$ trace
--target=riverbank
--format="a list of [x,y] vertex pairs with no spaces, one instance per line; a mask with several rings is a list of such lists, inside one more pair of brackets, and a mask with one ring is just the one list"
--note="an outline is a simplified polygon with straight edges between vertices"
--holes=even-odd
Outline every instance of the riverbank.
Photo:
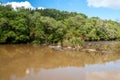
[[[40,44],[30,44],[28,43],[27,45],[30,46],[40,46],[47,47],[53,50],[58,51],[77,51],[91,53],[111,53],[112,51],[110,50],[114,50],[113,49],[118,52],[120,52],[119,48],[120,50],[120,41],[87,41],[89,42],[84,42],[83,45],[79,46],[73,46],[67,45],[69,46],[65,45],[67,46],[54,45]],[[26,45],[26,44],[1,44],[4,45],[15,45],[13,46],[19,45],[17,46],[22,45]]]
[[[83,42],[85,43],[81,46],[63,46],[49,45],[48,47],[54,50],[61,51],[69,50],[72,51],[81,51],[91,53],[91,52],[98,53],[108,53],[108,50],[110,53],[112,49],[116,50],[116,48],[120,48],[120,41],[95,41],[93,42]],[[117,50],[118,52],[118,49]]]

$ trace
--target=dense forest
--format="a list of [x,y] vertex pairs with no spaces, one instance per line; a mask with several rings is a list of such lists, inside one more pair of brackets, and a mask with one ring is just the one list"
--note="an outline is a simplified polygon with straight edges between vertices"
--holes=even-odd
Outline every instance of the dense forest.
[[70,45],[74,46],[76,45],[80,45],[85,41],[101,41],[116,40],[120,40],[120,23],[115,21],[109,20],[103,20],[98,17],[94,17],[88,18],[85,14],[73,12],[62,11],[54,9],[25,9],[24,7],[18,8],[15,11],[10,5],[2,6],[4,5],[0,5],[0,44],[15,44],[24,43],[43,44],[49,44],[66,45]]

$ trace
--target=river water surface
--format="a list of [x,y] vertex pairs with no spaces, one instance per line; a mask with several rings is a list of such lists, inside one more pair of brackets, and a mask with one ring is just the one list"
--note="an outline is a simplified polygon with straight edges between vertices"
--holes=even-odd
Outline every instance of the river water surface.
[[[90,43],[86,43],[82,49],[78,51],[69,50],[57,51],[45,46],[33,45],[28,45],[30,44],[25,45],[21,44],[17,45],[0,45],[0,80],[120,80],[120,42],[92,42]],[[95,49],[90,51],[89,50],[89,49]]]

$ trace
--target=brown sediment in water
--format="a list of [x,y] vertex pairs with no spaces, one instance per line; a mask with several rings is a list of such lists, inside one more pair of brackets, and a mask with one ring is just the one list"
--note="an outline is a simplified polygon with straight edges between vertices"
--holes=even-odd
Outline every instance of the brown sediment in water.
[[[80,67],[84,68],[86,64],[89,65],[98,64],[98,63],[102,65],[103,64],[107,62],[114,61],[120,59],[119,48],[119,46],[111,46],[117,48],[112,50],[114,51],[110,50],[104,49],[107,51],[102,53],[100,52],[96,52],[97,49],[92,46],[88,47],[87,45],[85,49],[89,49],[90,51],[83,50],[79,51],[74,51],[69,50],[59,51],[54,50],[46,46],[42,46],[36,45],[35,46],[31,45],[24,45],[20,44],[22,45],[0,45],[0,79],[2,78],[6,78],[3,80],[9,80],[11,76],[15,75],[21,77],[26,76],[32,68],[33,69],[34,69],[36,75],[38,73],[40,69],[47,69],[45,70],[60,68],[69,67],[71,66]],[[104,48],[102,47],[101,47],[99,48]],[[93,50],[94,49],[96,50]]]

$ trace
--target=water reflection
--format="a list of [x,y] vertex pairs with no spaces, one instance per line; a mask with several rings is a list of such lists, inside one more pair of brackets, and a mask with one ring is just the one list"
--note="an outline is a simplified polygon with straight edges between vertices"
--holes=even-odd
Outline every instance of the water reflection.
[[[19,77],[15,76],[10,79],[13,80],[118,80],[120,79],[119,75],[120,77],[120,65],[116,64],[118,65],[114,65],[114,62],[109,62],[110,63],[101,64],[103,65],[98,64],[92,65],[87,65],[83,67],[60,67],[52,69],[41,69],[36,73],[33,68],[29,69],[29,74],[27,73],[28,74],[24,77]],[[120,62],[120,60],[116,61],[115,62]],[[27,70],[28,72],[28,69]]]
[[86,53],[86,51],[55,51],[47,47],[43,46],[24,45],[20,44],[22,45],[0,45],[0,80],[100,80],[120,80],[119,75],[120,77],[120,60],[119,62],[120,56],[119,51],[119,47],[118,47],[109,53],[109,51],[105,54],[100,54],[92,52],[93,53]]

